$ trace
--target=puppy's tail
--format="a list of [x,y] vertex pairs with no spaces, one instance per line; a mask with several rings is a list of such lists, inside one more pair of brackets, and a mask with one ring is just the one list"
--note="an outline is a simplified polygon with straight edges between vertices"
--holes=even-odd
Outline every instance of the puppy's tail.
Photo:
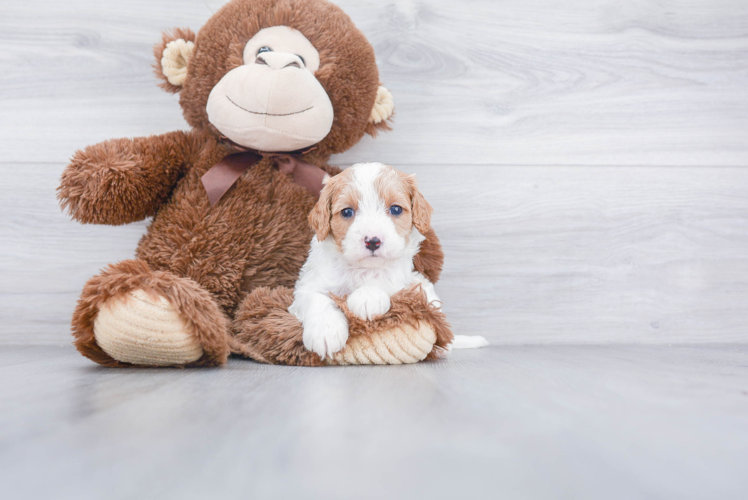
[[489,345],[489,342],[482,336],[477,336],[455,335],[452,343],[451,344],[451,349],[468,349],[484,347]]

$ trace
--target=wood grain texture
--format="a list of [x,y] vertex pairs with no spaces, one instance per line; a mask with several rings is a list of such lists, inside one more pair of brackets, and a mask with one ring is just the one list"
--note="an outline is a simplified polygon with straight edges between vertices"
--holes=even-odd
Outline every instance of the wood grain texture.
[[[437,288],[456,333],[483,334],[495,343],[748,342],[748,174],[748,169],[734,168],[417,166],[396,165],[405,172],[416,172],[423,192],[436,209],[433,223],[443,242],[447,258],[445,272]],[[68,220],[55,204],[54,191],[63,165],[37,164],[12,172],[0,187],[0,207],[5,215],[0,221],[0,255],[1,341],[13,343],[67,342],[69,316],[84,282],[106,264],[131,257],[146,223],[117,227],[82,225]]]
[[733,341],[748,342],[748,170],[740,168],[564,167],[514,167],[460,166],[440,168],[418,166],[421,187],[437,208],[435,227],[443,239],[447,267],[438,289],[447,314],[459,333],[484,334],[496,343],[566,342],[571,343],[637,342],[652,343]]
[[299,368],[270,366],[233,359],[224,370],[113,370],[97,368],[69,347],[10,347],[0,350],[0,481],[6,498],[107,499],[159,498],[450,499],[699,499],[743,500],[748,486],[745,464],[748,460],[748,351],[744,345],[715,347],[619,346],[493,346],[479,351],[457,352],[448,360],[408,366]]
[[[397,108],[396,132],[363,143],[342,160],[378,159],[388,162],[423,163],[613,165],[745,165],[748,152],[745,133],[748,128],[748,3],[741,0],[688,0],[651,2],[526,0],[421,1],[373,2],[339,1],[376,47],[383,82],[394,92]],[[83,145],[114,137],[148,135],[186,127],[175,99],[156,89],[151,49],[162,29],[180,25],[198,29],[223,2],[179,0],[114,2],[33,0],[2,7],[0,38],[4,50],[0,60],[0,107],[4,116],[3,139],[14,146],[4,154],[4,161],[62,162]]]
[[437,288],[456,333],[486,335],[494,345],[482,350],[456,352],[447,360],[410,366],[304,369],[233,360],[222,370],[103,370],[77,354],[71,346],[20,346],[11,344],[70,344],[69,319],[83,283],[106,264],[131,257],[147,222],[118,227],[78,225],[61,213],[54,196],[61,172],[74,150],[109,138],[146,135],[186,128],[176,98],[157,89],[150,50],[161,30],[177,26],[199,28],[224,0],[135,0],[124,2],[31,0],[4,4],[0,16],[0,173],[0,484],[8,498],[262,498],[743,499],[748,488],[748,350],[748,3],[742,0],[520,0],[338,1],[375,45],[383,83],[394,92],[397,109],[395,131],[369,139],[334,160],[343,165],[376,159],[417,174],[423,192],[436,209],[434,224],[446,250],[446,269]]
[[[748,4],[738,0],[692,0],[639,2],[556,0],[377,2],[343,0],[338,1],[375,45],[383,82],[396,94],[396,130],[362,143],[334,160],[341,164],[377,159],[416,173],[436,211],[435,225],[446,247],[447,267],[439,288],[447,312],[458,333],[482,333],[496,343],[748,342],[748,76]],[[106,264],[131,257],[146,223],[115,228],[77,225],[61,214],[53,195],[64,164],[77,148],[110,138],[160,133],[185,127],[176,98],[156,88],[151,49],[161,30],[176,26],[199,28],[224,1],[103,2],[34,0],[6,5],[0,18],[0,134],[2,141],[0,203],[0,343],[56,343],[69,341],[68,321],[83,283]]]

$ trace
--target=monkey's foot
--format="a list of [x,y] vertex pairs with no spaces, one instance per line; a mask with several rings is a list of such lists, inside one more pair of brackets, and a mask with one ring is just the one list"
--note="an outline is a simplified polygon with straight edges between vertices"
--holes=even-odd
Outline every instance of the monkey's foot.
[[425,359],[437,359],[446,353],[453,335],[444,315],[437,307],[428,303],[425,293],[418,286],[400,291],[391,297],[391,308],[386,313],[371,320],[362,319],[348,310],[346,297],[333,297],[337,304],[348,320],[349,336],[344,348],[323,361],[318,354],[305,349],[303,342],[303,326],[297,318],[287,311],[293,300],[293,289],[280,287],[275,289],[258,288],[246,297],[237,311],[233,329],[232,351],[263,363],[308,366],[416,363]]
[[83,355],[105,366],[213,366],[225,364],[229,353],[228,338],[228,321],[211,295],[195,281],[164,271],[152,271],[144,261],[130,259],[108,267],[100,274],[90,279],[84,288],[72,321],[76,347]]
[[103,304],[94,322],[93,328],[96,341],[105,353],[119,361],[139,365],[161,366],[186,365],[199,359],[203,354],[203,348],[192,327],[169,302],[166,298],[155,294],[150,295],[140,288],[124,295],[112,297]]

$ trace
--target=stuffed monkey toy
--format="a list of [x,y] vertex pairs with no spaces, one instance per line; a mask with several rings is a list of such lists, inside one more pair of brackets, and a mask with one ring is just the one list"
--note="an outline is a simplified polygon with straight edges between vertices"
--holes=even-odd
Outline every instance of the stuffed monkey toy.
[[[308,252],[312,233],[307,218],[321,190],[324,174],[334,175],[340,171],[327,163],[331,155],[348,150],[365,135],[388,130],[393,110],[392,94],[380,84],[373,49],[343,10],[324,0],[232,0],[211,17],[197,35],[185,28],[166,32],[155,50],[155,69],[164,90],[180,94],[180,104],[190,129],[149,137],[109,140],[76,152],[63,174],[57,196],[71,217],[83,223],[118,225],[153,218],[132,259],[112,264],[86,283],[72,318],[72,330],[78,351],[104,366],[213,366],[225,364],[231,353],[268,363],[307,365],[413,362],[438,355],[452,338],[442,313],[427,303],[419,290],[405,290],[393,297],[391,311],[375,321],[364,322],[350,315],[349,344],[333,359],[323,360],[303,347],[301,326],[286,310],[292,299],[292,288]],[[415,268],[433,282],[438,279],[444,255],[432,229],[415,260]]]

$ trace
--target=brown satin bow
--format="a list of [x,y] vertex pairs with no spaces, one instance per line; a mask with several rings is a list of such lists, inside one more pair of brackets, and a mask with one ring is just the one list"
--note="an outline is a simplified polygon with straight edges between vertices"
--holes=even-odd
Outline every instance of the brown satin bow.
[[290,175],[295,183],[309,190],[315,197],[319,197],[322,188],[325,171],[318,167],[301,159],[300,156],[316,148],[311,148],[302,151],[270,153],[250,150],[231,142],[232,147],[242,150],[241,152],[229,155],[208,170],[201,178],[203,184],[206,190],[211,206],[216,204],[246,170],[264,158],[271,158],[280,172]]

